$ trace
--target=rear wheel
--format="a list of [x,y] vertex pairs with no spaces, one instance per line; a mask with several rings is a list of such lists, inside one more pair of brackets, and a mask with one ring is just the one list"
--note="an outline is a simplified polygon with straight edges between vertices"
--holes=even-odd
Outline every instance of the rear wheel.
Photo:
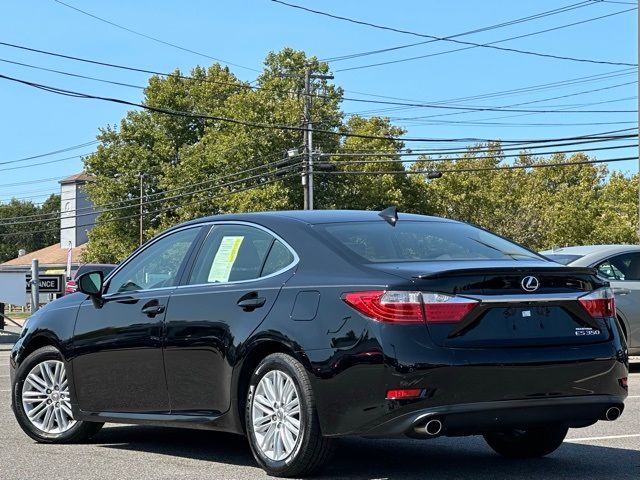
[[333,440],[322,436],[315,406],[315,401],[308,375],[304,368],[297,360],[286,354],[277,353],[268,356],[258,365],[250,381],[245,417],[248,437],[253,455],[262,468],[270,475],[286,477],[308,475],[319,469],[328,459],[333,450]]
[[68,380],[64,360],[61,354],[55,347],[49,346],[39,349],[30,354],[22,363],[16,372],[16,380],[13,386],[12,397],[12,405],[17,420],[22,429],[32,438],[39,442],[46,443],[70,443],[83,441],[89,438],[99,431],[103,423],[77,421],[73,418]]
[[542,457],[555,451],[562,443],[568,431],[567,427],[555,426],[552,427],[524,430],[519,430],[515,429],[506,432],[492,433],[484,435],[485,440],[490,447],[496,452],[501,455],[508,458],[531,458]]

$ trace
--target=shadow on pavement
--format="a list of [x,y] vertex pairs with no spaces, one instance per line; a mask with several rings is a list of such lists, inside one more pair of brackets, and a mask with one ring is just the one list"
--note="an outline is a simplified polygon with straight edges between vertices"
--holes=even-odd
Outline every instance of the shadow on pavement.
[[138,426],[117,426],[102,429],[94,438],[92,442],[104,447],[188,458],[198,460],[213,461],[238,465],[251,466],[255,463],[245,438],[241,436],[227,433],[187,429]]
[[[493,480],[507,477],[556,479],[611,478],[623,479],[638,478],[632,473],[640,467],[639,451],[582,444],[566,443],[555,453],[546,458],[529,460],[506,460],[493,453],[484,443],[480,437],[466,438],[444,438],[427,441],[399,440],[368,440],[357,438],[340,439],[336,455],[317,478],[328,479],[361,479],[382,478],[394,480],[421,479],[454,479],[485,478]],[[167,428],[122,426],[106,428],[95,437],[95,443],[103,447],[129,450],[244,466],[257,466],[244,437],[224,433]]]

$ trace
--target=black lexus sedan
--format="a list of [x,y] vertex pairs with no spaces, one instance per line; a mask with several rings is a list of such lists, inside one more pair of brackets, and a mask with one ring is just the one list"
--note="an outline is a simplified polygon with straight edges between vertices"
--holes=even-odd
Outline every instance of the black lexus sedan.
[[493,450],[506,457],[538,457],[559,448],[569,428],[587,427],[600,420],[615,420],[622,413],[627,392],[628,351],[615,316],[614,298],[608,285],[593,269],[563,267],[503,238],[464,223],[433,217],[405,214],[389,209],[382,212],[352,211],[298,211],[212,216],[173,227],[143,245],[104,279],[101,272],[89,272],[78,279],[78,292],[54,301],[30,317],[11,353],[12,406],[19,424],[29,436],[42,443],[81,442],[96,433],[105,422],[152,424],[232,432],[247,435],[255,460],[272,476],[308,475],[327,461],[338,436],[433,438],[439,436],[483,435]]

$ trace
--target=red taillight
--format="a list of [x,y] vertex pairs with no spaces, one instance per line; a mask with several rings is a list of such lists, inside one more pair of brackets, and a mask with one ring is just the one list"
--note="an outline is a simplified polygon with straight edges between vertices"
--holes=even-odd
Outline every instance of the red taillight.
[[412,389],[398,389],[388,390],[386,396],[386,400],[397,400],[417,398],[421,396],[424,389],[414,388]]
[[423,293],[422,296],[424,304],[425,317],[426,323],[451,323],[460,321],[472,310],[478,305],[478,301],[460,297],[434,293]]
[[585,309],[591,317],[595,318],[614,317],[616,313],[614,296],[612,290],[608,287],[604,287],[579,298],[579,302]]
[[465,298],[441,294],[410,291],[366,291],[364,292],[350,292],[343,296],[344,301],[366,316],[379,321],[402,323],[416,323],[420,322],[433,323],[458,322],[480,302]]
[[376,320],[388,322],[409,323],[424,322],[420,292],[390,291],[365,291],[363,292],[352,292],[346,293],[343,297],[344,301],[357,310],[366,316]]
[[626,389],[628,389],[628,377],[623,377],[619,379],[619,382],[620,386]]

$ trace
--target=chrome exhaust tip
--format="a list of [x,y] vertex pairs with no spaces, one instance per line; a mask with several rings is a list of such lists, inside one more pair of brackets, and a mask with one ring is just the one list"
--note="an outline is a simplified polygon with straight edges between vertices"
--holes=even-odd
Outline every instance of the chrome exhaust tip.
[[609,421],[613,421],[619,418],[621,414],[621,411],[619,407],[611,407],[606,410],[605,415],[605,419]]
[[443,426],[442,421],[438,419],[431,419],[424,425],[423,429],[426,434],[430,436],[434,437],[438,435],[442,432]]

